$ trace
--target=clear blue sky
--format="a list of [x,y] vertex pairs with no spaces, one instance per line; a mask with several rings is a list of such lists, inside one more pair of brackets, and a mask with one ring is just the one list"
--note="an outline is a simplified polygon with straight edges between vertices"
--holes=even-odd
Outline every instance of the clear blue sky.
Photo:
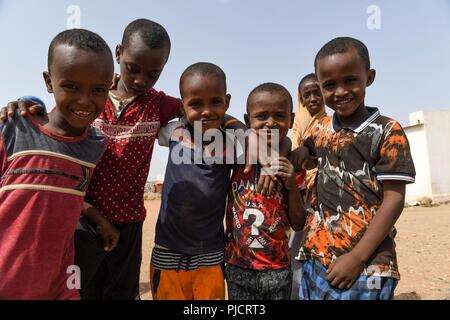
[[[120,1],[92,0],[88,1],[22,0],[0,0],[0,27],[2,46],[0,64],[1,75],[0,100],[1,106],[22,95],[33,94],[42,97],[50,108],[54,100],[45,90],[42,73],[46,68],[48,44],[55,35],[66,28],[68,19],[73,15],[66,11],[71,4],[80,7],[81,27],[101,34],[113,49],[120,41],[124,27],[134,19],[144,17],[161,23],[168,31],[172,40],[172,52],[167,65],[155,88],[178,97],[178,79],[183,70],[193,62],[206,61],[215,63],[223,68],[227,75],[229,92],[232,96],[230,114],[242,119],[247,95],[258,84],[269,81],[284,84],[296,100],[296,87],[302,76],[313,71],[313,60],[316,53],[325,42],[337,36],[353,36],[363,41],[369,48],[372,65],[377,71],[376,81],[367,91],[366,104],[379,107],[383,114],[396,118],[403,125],[408,125],[408,114],[421,109],[450,109],[450,0],[415,1],[397,0],[328,0],[316,1],[284,0],[186,0]],[[164,173],[167,151],[157,146],[154,151],[149,180]],[[379,7],[380,29],[368,29],[367,20],[373,21],[373,11],[366,13],[370,4]]]

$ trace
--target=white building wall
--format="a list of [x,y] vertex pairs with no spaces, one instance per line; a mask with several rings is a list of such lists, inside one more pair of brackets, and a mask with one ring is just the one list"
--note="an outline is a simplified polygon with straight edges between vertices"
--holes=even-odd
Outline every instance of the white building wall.
[[405,133],[407,134],[416,170],[416,183],[407,185],[406,194],[406,201],[410,201],[425,196],[430,197],[435,201],[450,199],[450,111],[419,111],[414,113],[410,114],[410,127],[405,127]]
[[416,181],[412,184],[407,184],[406,189],[406,201],[408,202],[424,196],[430,197],[432,196],[431,181],[430,169],[428,151],[427,142],[424,125],[406,128],[405,127],[405,132],[408,138],[410,144],[411,154],[414,162],[416,173]]
[[430,165],[431,183],[431,188],[434,201],[443,198],[447,199],[450,195],[450,111],[436,111],[432,112],[424,112],[424,117]]

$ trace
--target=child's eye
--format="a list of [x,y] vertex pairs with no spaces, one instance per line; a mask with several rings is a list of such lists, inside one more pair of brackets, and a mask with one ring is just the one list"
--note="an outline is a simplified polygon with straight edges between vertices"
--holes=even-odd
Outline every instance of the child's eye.
[[322,89],[323,88],[327,90],[333,90],[335,87],[335,85],[331,83],[326,83],[322,85]]
[[99,94],[103,94],[107,92],[108,91],[104,88],[102,88],[98,87],[100,88],[95,88],[93,89],[94,93]]
[[355,78],[350,78],[346,80],[346,83],[353,83],[358,80]]
[[62,86],[65,90],[69,91],[73,91],[77,89],[78,88],[74,85],[70,84],[66,84]]
[[222,100],[221,100],[217,99],[219,100],[214,100],[213,99],[212,104],[217,106],[218,105],[222,105],[223,104]]
[[262,114],[256,114],[254,117],[255,119],[260,120],[264,120],[268,117],[266,115]]
[[200,107],[200,103],[198,102],[192,102],[188,104],[189,107],[193,109],[196,109]]
[[126,67],[129,72],[134,74],[139,73],[140,69],[135,66],[128,64],[127,63]]

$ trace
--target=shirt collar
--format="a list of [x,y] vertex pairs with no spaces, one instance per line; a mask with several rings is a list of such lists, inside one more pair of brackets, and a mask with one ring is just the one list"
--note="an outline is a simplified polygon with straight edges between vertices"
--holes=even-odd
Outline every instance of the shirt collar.
[[[355,132],[355,133],[359,133],[362,131],[375,120],[380,116],[380,112],[379,112],[378,108],[370,107],[366,107],[366,108],[369,112],[368,116],[366,118],[359,122],[347,127],[345,127]],[[342,129],[343,127],[335,113],[334,112],[332,119],[331,131],[334,133]]]

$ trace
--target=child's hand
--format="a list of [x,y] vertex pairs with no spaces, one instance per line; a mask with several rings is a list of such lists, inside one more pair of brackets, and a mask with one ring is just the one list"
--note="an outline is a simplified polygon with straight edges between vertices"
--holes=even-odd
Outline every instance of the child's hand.
[[295,172],[299,172],[303,169],[309,170],[313,168],[317,165],[315,160],[310,154],[308,148],[302,146],[292,151],[290,155],[290,160],[294,166],[295,170]]
[[271,170],[273,170],[278,178],[280,178],[284,185],[287,190],[295,190],[297,187],[296,183],[295,178],[294,168],[287,158],[283,157],[278,157],[280,158],[277,158],[271,162]]
[[[260,193],[264,196],[274,196],[277,191],[281,191],[281,190],[283,186],[276,178],[277,177],[272,174],[269,173],[265,174],[261,174],[259,177],[256,191]],[[261,171],[265,171],[264,167]]]
[[259,164],[261,167],[261,171],[256,188],[256,191],[260,193],[264,196],[271,196],[275,194],[277,190],[281,190],[282,186],[277,180],[277,178],[271,170],[270,167],[270,160],[267,155],[261,154],[258,149],[258,144],[261,142],[267,145],[267,142],[264,140],[266,136],[258,137],[254,129],[248,129],[253,131],[246,137],[246,146],[245,150],[246,154],[246,163],[244,173],[247,174],[251,171],[254,165]]
[[118,83],[120,79],[120,75],[119,74],[115,74],[113,77],[111,85],[109,89],[110,90],[116,90],[117,88]]
[[259,136],[254,129],[249,129],[250,133],[246,136],[245,157],[246,165],[244,171],[245,175],[251,171],[253,165],[258,164],[262,167],[268,167],[270,163],[270,157],[266,154],[264,152],[260,152],[259,148],[259,144],[267,145],[266,136]]
[[7,106],[1,108],[0,113],[0,120],[6,121],[9,116],[13,116],[18,108],[22,116],[27,116],[27,111],[33,115],[37,115],[45,113],[45,107],[31,100],[22,100],[20,101],[15,101],[9,102]]
[[96,230],[98,234],[98,236],[102,239],[105,251],[108,252],[112,251],[117,246],[120,234],[119,230],[116,229],[108,220],[104,219],[97,225]]
[[120,234],[120,232],[112,225],[110,221],[105,218],[97,208],[86,202],[84,202],[83,205],[82,215],[87,219],[93,224],[97,226],[96,229],[99,238],[103,241],[104,249],[106,252],[110,252],[117,246]]
[[364,262],[362,261],[355,255],[350,252],[339,257],[330,265],[327,271],[328,274],[327,279],[331,285],[340,289],[349,289],[360,275],[364,267]]

